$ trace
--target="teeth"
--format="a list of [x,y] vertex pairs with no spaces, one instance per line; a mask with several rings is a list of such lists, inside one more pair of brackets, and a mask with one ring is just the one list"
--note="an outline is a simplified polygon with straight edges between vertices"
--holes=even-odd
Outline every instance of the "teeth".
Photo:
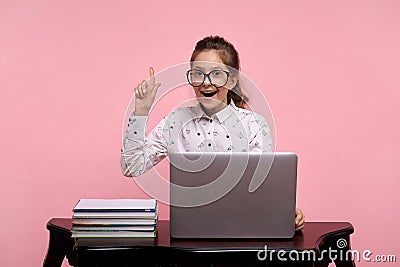
[[209,92],[205,91],[201,91],[201,94],[206,97],[210,97],[214,96],[217,92],[218,91],[207,91]]

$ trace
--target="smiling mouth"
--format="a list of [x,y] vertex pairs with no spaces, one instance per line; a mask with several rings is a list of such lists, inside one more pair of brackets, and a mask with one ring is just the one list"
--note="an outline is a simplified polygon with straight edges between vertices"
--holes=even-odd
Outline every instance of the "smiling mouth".
[[206,97],[210,97],[214,96],[217,92],[218,91],[208,92],[201,91],[201,94]]

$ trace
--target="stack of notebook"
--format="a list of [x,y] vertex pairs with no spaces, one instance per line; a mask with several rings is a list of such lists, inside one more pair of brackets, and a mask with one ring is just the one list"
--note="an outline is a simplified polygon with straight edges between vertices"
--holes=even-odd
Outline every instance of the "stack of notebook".
[[156,237],[157,213],[157,203],[155,199],[81,199],[73,209],[73,214],[72,237],[80,238],[93,237]]

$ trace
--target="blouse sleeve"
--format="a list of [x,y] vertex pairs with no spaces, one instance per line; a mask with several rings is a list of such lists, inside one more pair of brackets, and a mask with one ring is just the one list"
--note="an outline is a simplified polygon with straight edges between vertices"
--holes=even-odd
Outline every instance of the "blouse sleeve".
[[167,145],[165,141],[165,131],[163,131],[166,119],[164,118],[148,136],[145,135],[146,131],[148,116],[136,116],[132,115],[129,119],[128,129],[126,131],[121,150],[120,161],[123,175],[129,177],[135,177],[141,175],[162,160],[167,154]]
[[257,118],[251,126],[250,129],[252,138],[249,141],[249,151],[258,152],[272,152],[272,140],[270,132],[270,128],[265,120],[262,116],[257,114]]

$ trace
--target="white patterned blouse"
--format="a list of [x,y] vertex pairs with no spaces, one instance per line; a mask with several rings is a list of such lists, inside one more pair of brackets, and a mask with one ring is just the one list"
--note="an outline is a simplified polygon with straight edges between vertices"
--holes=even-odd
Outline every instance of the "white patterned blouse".
[[173,111],[166,117],[161,120],[148,136],[145,136],[148,116],[130,116],[127,131],[125,135],[121,151],[121,168],[125,176],[139,176],[151,168],[167,156],[169,152],[204,151],[212,151],[216,152],[227,151],[250,151],[259,152],[263,151],[272,152],[272,140],[269,127],[264,118],[260,115],[252,111],[236,107],[233,102],[224,109],[210,117],[204,112],[200,104],[190,107],[180,108]]

